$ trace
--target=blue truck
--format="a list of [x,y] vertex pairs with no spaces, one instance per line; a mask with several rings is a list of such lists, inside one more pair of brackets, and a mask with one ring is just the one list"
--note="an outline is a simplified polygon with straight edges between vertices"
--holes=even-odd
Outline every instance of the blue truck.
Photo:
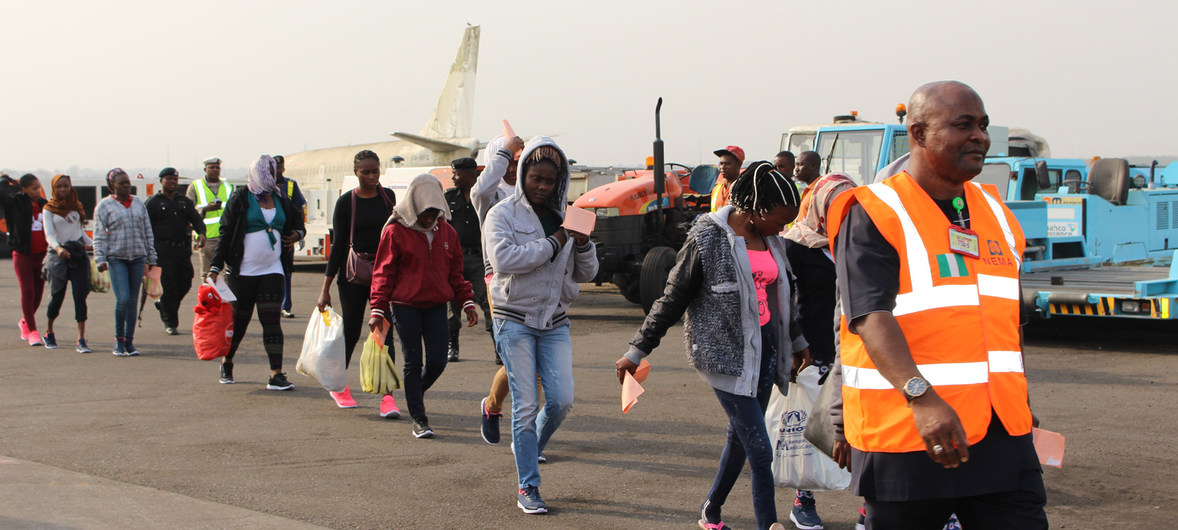
[[[995,187],[1019,220],[1027,240],[1022,276],[1023,303],[1031,314],[1040,318],[1063,316],[1178,320],[1178,218],[1178,161],[1165,167],[1133,167],[1124,159],[1093,159],[1050,158],[1044,141],[1022,131],[990,126],[992,144],[983,171],[974,181]],[[782,136],[782,148],[795,151],[815,150],[822,159],[822,173],[837,171],[846,173],[860,184],[870,183],[908,153],[907,131],[902,124],[902,106],[897,109],[901,124],[861,122],[856,115],[838,116],[831,124],[795,127]]]

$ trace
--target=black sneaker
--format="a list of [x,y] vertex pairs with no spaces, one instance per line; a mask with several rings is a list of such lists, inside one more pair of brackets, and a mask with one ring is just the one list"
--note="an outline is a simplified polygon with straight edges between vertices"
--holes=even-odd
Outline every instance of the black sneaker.
[[498,445],[500,438],[500,421],[502,417],[502,413],[488,413],[486,407],[486,402],[487,398],[483,398],[481,405],[481,434],[485,442],[491,445]]
[[124,357],[127,356],[124,339],[120,338],[116,338],[116,341],[113,348],[112,353],[115,356],[120,356]]
[[291,319],[295,318],[296,315],[292,312],[288,310],[282,310],[281,314],[283,318]]
[[168,335],[174,336],[179,335],[179,333],[175,326],[167,326],[165,329],[165,333]]
[[812,493],[804,493],[795,497],[794,504],[790,515],[790,519],[799,530],[823,530],[823,524],[816,510],[815,500]]
[[448,362],[459,362],[459,352],[457,349],[451,348],[448,353]]
[[267,390],[284,391],[293,389],[294,385],[287,380],[285,373],[280,372],[271,376],[268,382]]
[[233,363],[229,362],[223,362],[220,366],[220,378],[219,382],[222,384],[234,384],[235,382],[233,375]]
[[88,346],[85,339],[78,339],[76,347],[76,351],[79,353],[88,354],[92,351]]
[[546,504],[541,498],[537,487],[533,486],[519,489],[517,497],[517,505],[525,514],[545,514],[548,512]]
[[125,340],[125,352],[126,356],[139,356],[140,352],[134,347],[131,340]]
[[701,518],[698,522],[699,527],[706,530],[731,530],[720,518],[718,514],[711,516],[707,513],[710,506],[710,500],[705,500],[701,506]]
[[46,349],[57,349],[58,346],[56,342],[54,333],[47,333],[44,337],[43,344]]
[[435,435],[428,423],[427,419],[413,420],[412,431],[413,435],[417,438],[431,438]]

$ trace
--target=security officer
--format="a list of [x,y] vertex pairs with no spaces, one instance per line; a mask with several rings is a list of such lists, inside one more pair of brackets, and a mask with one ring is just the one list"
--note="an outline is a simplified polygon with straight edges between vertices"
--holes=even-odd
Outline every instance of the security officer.
[[[486,293],[479,221],[476,210],[471,201],[471,191],[480,173],[477,163],[473,158],[460,158],[452,161],[452,180],[455,187],[445,192],[451,213],[450,222],[457,232],[463,253],[463,277],[472,284],[474,291],[474,300],[482,309],[488,333],[491,319]],[[459,360],[459,334],[462,327],[460,317],[462,313],[460,306],[452,300],[449,320],[450,340],[448,360],[454,362]]]
[[1033,422],[1021,349],[1019,267],[1026,240],[1012,211],[971,180],[981,172],[989,145],[988,118],[981,98],[966,84],[948,81],[923,85],[911,96],[908,130],[912,153],[906,171],[837,198],[828,217],[843,311],[841,332],[845,436],[851,447],[852,493],[865,498],[867,528],[940,529],[954,512],[964,528],[1047,528],[1044,485],[1031,434]]
[[161,268],[162,295],[155,305],[165,326],[165,332],[170,335],[178,335],[178,312],[181,301],[189,291],[194,274],[191,259],[192,249],[189,242],[194,231],[198,248],[206,242],[206,224],[190,198],[177,194],[179,175],[176,169],[167,166],[159,174],[162,189],[147,200],[145,204],[152,227],[158,264]]
[[714,212],[728,204],[729,186],[739,177],[745,156],[744,150],[738,146],[730,145],[722,149],[715,150],[714,154],[720,158],[718,165],[719,174],[711,193],[711,211]]
[[[304,223],[306,220],[306,206],[307,202],[295,180],[284,176],[284,158],[281,154],[273,157],[276,163],[276,186],[280,191],[285,193],[296,209],[302,212]],[[294,318],[295,316],[292,311],[291,280],[292,281],[294,245],[283,245],[281,252],[281,259],[285,273],[285,296],[282,308],[282,317],[287,318]]]
[[220,235],[220,220],[223,212],[222,205],[227,202],[233,187],[227,182],[220,178],[221,170],[221,159],[213,157],[204,160],[205,177],[196,181],[188,187],[186,196],[195,204],[196,209],[204,218],[206,238],[203,242],[197,241],[194,248],[201,250],[200,256],[201,278],[207,275]]

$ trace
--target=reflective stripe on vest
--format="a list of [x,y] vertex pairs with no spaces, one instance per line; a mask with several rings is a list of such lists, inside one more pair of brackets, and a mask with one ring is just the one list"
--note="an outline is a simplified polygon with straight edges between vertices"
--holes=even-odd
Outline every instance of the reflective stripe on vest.
[[[910,176],[904,173],[854,191],[855,197],[900,257],[900,288],[893,313],[905,337],[919,372],[957,412],[971,444],[983,439],[994,409],[1010,435],[1023,435],[1030,431],[1030,418],[1018,331],[1020,294],[1018,276],[1024,237],[1008,210],[976,184],[966,187],[966,199],[971,209],[972,229],[978,233],[981,257],[965,259],[965,267],[946,268],[937,258],[952,257],[948,245],[948,219]],[[904,398],[877,370],[859,336],[849,332],[843,317],[842,330],[845,428],[848,441],[859,450],[874,452],[911,452],[925,449]],[[840,220],[851,202],[840,203],[830,216]],[[842,223],[834,223],[834,237]]]
[[[224,179],[221,179],[216,196],[208,186],[204,179],[200,179],[194,183],[198,200],[196,207],[202,208],[212,203],[208,198],[212,196],[221,201],[223,205],[227,202],[230,192],[230,187]],[[206,238],[212,238],[219,237],[220,218],[224,210],[223,207],[215,211],[204,213],[204,223],[206,226]]]

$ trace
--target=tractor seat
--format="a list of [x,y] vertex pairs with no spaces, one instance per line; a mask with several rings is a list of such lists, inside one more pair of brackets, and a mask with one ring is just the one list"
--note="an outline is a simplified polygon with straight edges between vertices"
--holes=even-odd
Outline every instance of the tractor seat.
[[1094,160],[1089,172],[1087,183],[1087,190],[1089,195],[1097,195],[1116,205],[1125,205],[1130,184],[1129,171],[1129,164],[1126,159],[1112,158]]

